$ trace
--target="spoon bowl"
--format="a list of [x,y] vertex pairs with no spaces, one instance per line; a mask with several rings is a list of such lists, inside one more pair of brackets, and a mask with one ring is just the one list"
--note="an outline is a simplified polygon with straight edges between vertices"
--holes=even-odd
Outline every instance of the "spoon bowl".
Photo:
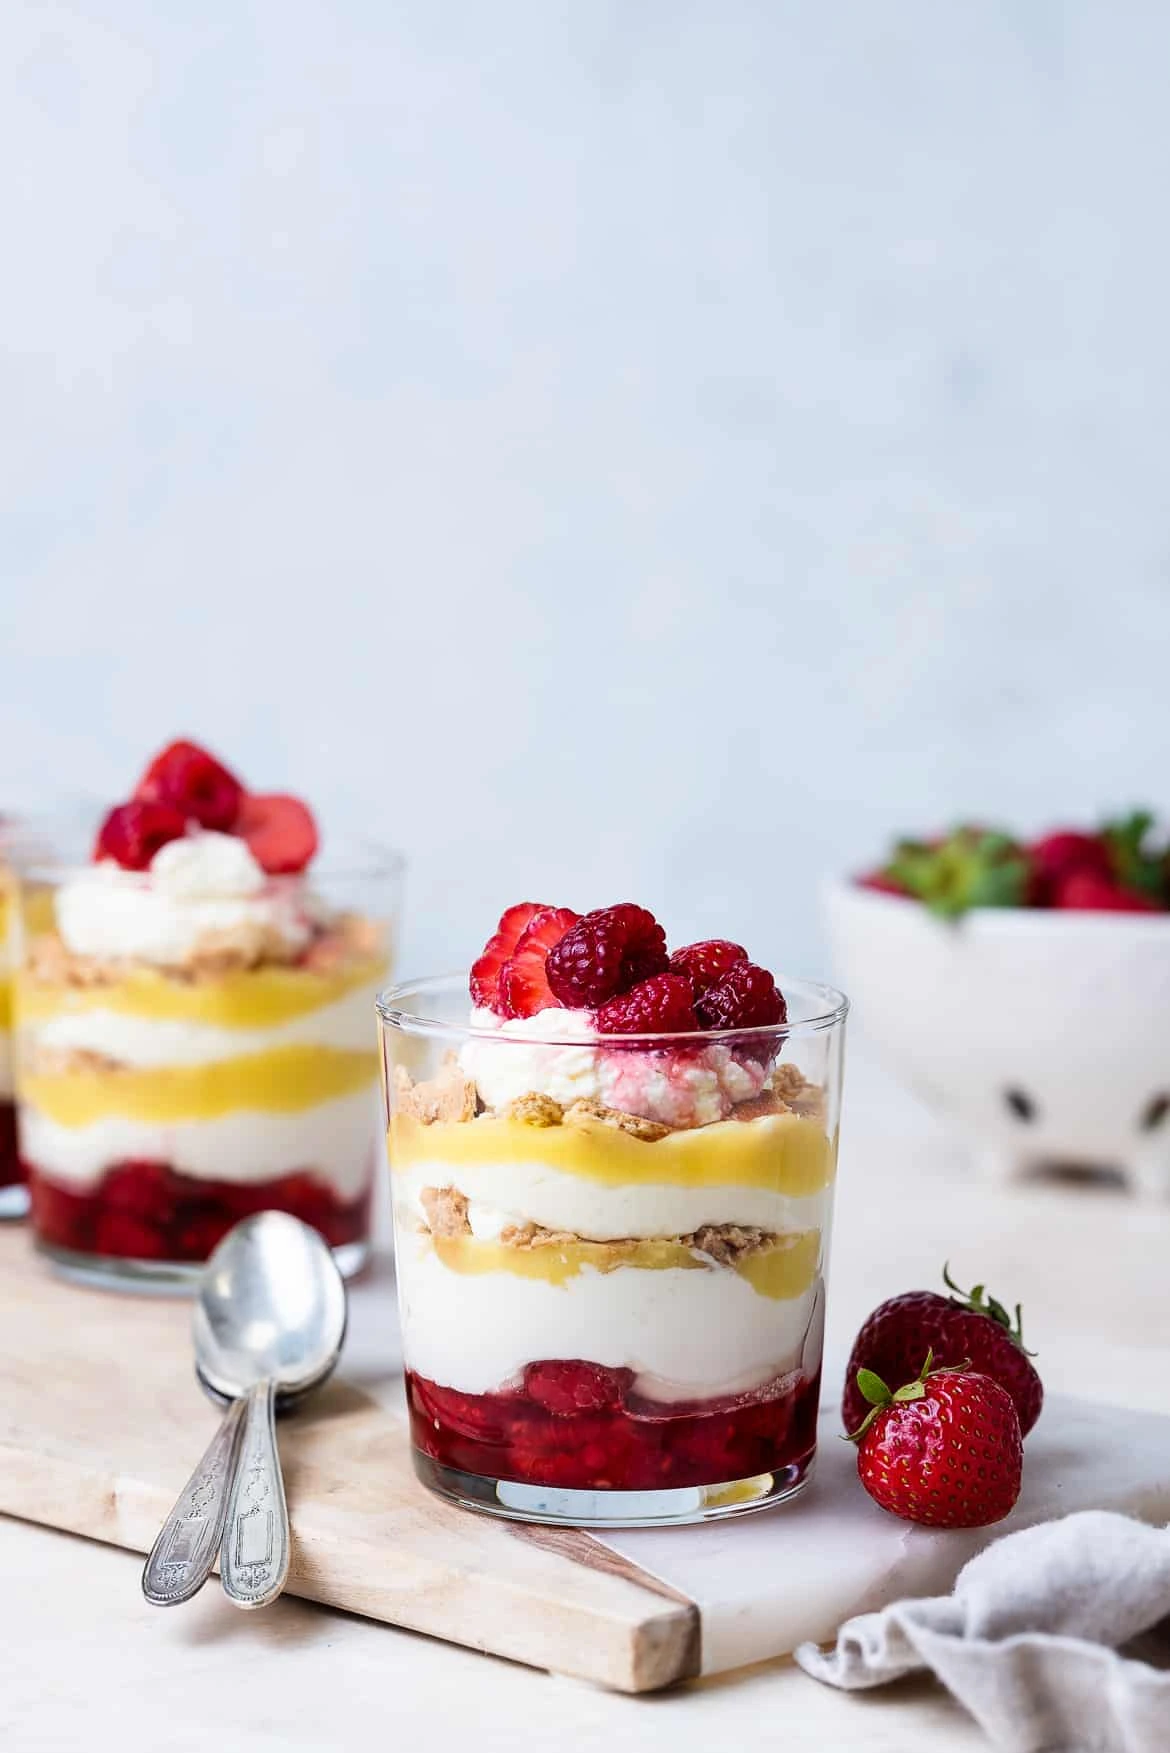
[[241,1221],[216,1247],[203,1273],[192,1321],[198,1378],[216,1399],[236,1400],[261,1381],[270,1380],[282,1405],[320,1384],[332,1371],[344,1341],[347,1308],[344,1284],[328,1246],[317,1232],[287,1214],[268,1210]]
[[228,1406],[220,1427],[161,1530],[143,1571],[143,1593],[153,1605],[173,1605],[189,1599],[203,1585],[219,1553],[222,1586],[229,1599],[243,1608],[263,1607],[281,1594],[291,1563],[288,1515],[274,1426],[275,1407],[295,1402],[329,1377],[339,1357],[346,1329],[347,1303],[343,1281],[329,1249],[318,1233],[287,1214],[267,1210],[242,1221],[220,1242],[204,1269],[192,1320],[197,1377],[212,1398]]

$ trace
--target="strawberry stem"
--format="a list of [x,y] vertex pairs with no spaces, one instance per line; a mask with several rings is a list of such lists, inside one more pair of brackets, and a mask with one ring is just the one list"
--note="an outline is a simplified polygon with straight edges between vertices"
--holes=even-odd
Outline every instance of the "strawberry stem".
[[976,1284],[970,1292],[963,1291],[949,1275],[949,1261],[944,1264],[942,1275],[944,1283],[952,1293],[951,1301],[953,1305],[973,1313],[981,1314],[994,1321],[1006,1331],[1010,1338],[1027,1357],[1033,1355],[1023,1344],[1021,1305],[1017,1303],[1015,1307],[1015,1322],[1003,1304],[986,1292],[984,1284]]

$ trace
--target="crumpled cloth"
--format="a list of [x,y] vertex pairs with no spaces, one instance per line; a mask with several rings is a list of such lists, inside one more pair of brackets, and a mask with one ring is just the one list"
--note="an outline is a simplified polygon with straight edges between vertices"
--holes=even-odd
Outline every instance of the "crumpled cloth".
[[1116,1513],[1089,1511],[1016,1532],[999,1539],[965,1565],[950,1596],[902,1601],[844,1623],[831,1650],[802,1644],[794,1658],[809,1675],[842,1689],[872,1688],[917,1671],[930,1669],[981,1725],[994,1745],[1018,1753],[1170,1753],[1170,1675],[1154,1663],[1170,1664],[1170,1528],[1152,1527]]

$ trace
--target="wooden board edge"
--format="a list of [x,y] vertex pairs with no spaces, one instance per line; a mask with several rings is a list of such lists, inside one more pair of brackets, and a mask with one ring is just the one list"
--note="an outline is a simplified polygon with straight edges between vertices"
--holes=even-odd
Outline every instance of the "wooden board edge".
[[[458,1576],[448,1565],[436,1565],[418,1601],[430,1601],[432,1587],[448,1597],[442,1620],[403,1596],[390,1603],[392,1592],[371,1591],[360,1607],[337,1599],[335,1586],[315,1573],[312,1536],[298,1541],[294,1529],[294,1561],[287,1592],[297,1597],[546,1670],[576,1677],[625,1693],[655,1692],[699,1673],[700,1625],[696,1606],[583,1532],[495,1523],[564,1562],[585,1566],[634,1587],[646,1597],[646,1611],[622,1626],[578,1606],[568,1610],[559,1626],[551,1615],[538,1634],[508,1635],[499,1601],[481,1597],[481,1580],[475,1575]],[[151,1488],[125,1476],[118,1477],[61,1456],[38,1454],[32,1467],[30,1453],[10,1443],[0,1443],[0,1514],[140,1554],[148,1551],[164,1515]],[[480,1627],[491,1622],[496,1635],[488,1643]],[[70,1504],[68,1518],[59,1512],[62,1501]]]
[[620,1578],[672,1604],[673,1609],[650,1615],[634,1630],[629,1684],[618,1689],[634,1693],[661,1690],[700,1676],[702,1669],[702,1627],[699,1607],[688,1596],[634,1563],[586,1530],[522,1523],[508,1523],[508,1531],[515,1537],[589,1568]]

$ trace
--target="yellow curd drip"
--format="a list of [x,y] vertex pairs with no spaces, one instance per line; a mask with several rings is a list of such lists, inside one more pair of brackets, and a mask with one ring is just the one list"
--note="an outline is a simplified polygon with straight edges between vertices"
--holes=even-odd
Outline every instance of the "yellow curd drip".
[[159,1124],[214,1119],[239,1109],[294,1113],[372,1086],[377,1076],[377,1053],[344,1051],[309,1044],[288,1046],[199,1065],[152,1068],[74,1066],[63,1072],[25,1074],[21,1081],[22,1099],[61,1126],[82,1127],[116,1115]]
[[580,1240],[529,1247],[515,1247],[466,1235],[429,1238],[436,1255],[447,1269],[465,1275],[503,1273],[562,1286],[585,1270],[606,1273],[621,1269],[735,1271],[760,1295],[773,1300],[790,1300],[808,1291],[818,1271],[821,1239],[818,1229],[782,1236],[734,1265],[720,1266],[677,1240],[660,1239],[596,1242]]
[[638,1183],[686,1187],[747,1186],[762,1188],[793,1197],[815,1194],[834,1179],[836,1148],[817,1122],[794,1114],[771,1115],[744,1122],[732,1120],[670,1134],[654,1142],[645,1142],[600,1121],[538,1128],[509,1118],[482,1117],[468,1122],[437,1122],[427,1126],[401,1111],[392,1118],[389,1136],[390,1159],[395,1171],[426,1164],[462,1172],[457,1183],[474,1198],[476,1164],[534,1164],[610,1186]]
[[381,957],[351,964],[336,972],[273,965],[227,972],[212,978],[191,979],[139,965],[115,981],[86,987],[50,983],[21,975],[18,985],[18,1005],[21,1022],[38,1022],[66,1013],[101,1010],[156,1020],[176,1020],[241,1031],[278,1026],[335,1002],[362,988],[374,989],[386,978],[388,963]]

